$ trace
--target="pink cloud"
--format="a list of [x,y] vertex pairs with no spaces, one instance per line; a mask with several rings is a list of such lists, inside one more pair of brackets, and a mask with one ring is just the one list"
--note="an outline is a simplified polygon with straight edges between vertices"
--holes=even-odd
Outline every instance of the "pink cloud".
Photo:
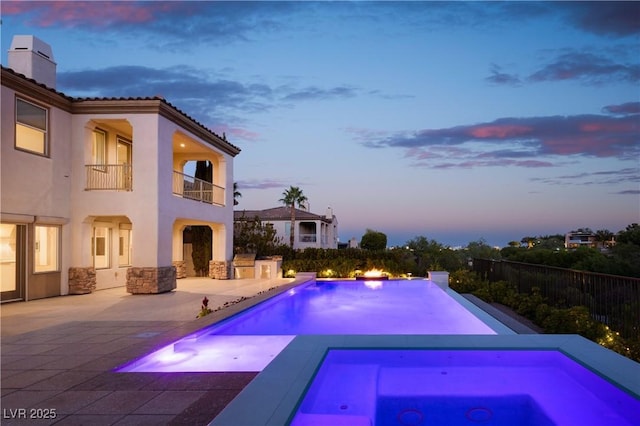
[[[420,166],[443,168],[459,167],[466,168],[510,165],[520,167],[553,167],[554,160],[561,157],[578,156],[605,158],[633,159],[640,157],[640,123],[636,115],[630,114],[621,116],[593,115],[559,116],[520,118],[501,118],[491,122],[437,129],[425,129],[379,137],[374,136],[364,141],[363,145],[376,148],[388,147],[405,148],[407,157],[416,160]],[[624,106],[623,111],[635,110],[630,106]],[[617,106],[609,106],[607,110],[613,110]]]
[[232,127],[225,125],[221,126],[217,126],[213,129],[216,133],[220,134],[224,133],[228,137],[236,138],[248,141],[255,141],[260,138],[260,134],[255,132],[250,131],[246,129],[236,127]]
[[529,133],[532,128],[526,126],[508,125],[481,125],[470,129],[470,134],[477,138],[497,138],[501,139],[513,137]]
[[2,11],[4,15],[15,15],[22,14],[31,16],[30,23],[40,27],[51,27],[57,25],[62,25],[66,27],[87,26],[104,28],[120,24],[139,24],[153,22],[159,13],[165,13],[177,10],[184,11],[189,8],[188,3],[166,2],[161,1],[140,3],[125,1],[106,1],[100,2],[72,1],[26,2],[7,2],[3,3]]

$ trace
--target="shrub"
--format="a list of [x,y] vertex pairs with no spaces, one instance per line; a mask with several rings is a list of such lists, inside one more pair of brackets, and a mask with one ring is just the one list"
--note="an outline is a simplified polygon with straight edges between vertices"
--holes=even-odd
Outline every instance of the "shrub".
[[450,283],[450,287],[455,291],[459,293],[472,293],[479,289],[484,283],[481,279],[479,279],[478,275],[466,269],[461,269],[450,273],[449,279]]
[[510,307],[542,328],[546,334],[578,334],[622,355],[640,362],[640,341],[631,339],[623,339],[618,332],[612,330],[607,326],[592,318],[587,307],[580,305],[568,307],[556,307],[548,305],[539,287],[532,287],[531,293],[518,293],[515,286],[504,281],[499,281],[492,283],[481,279],[475,274],[468,271],[457,271],[451,274],[451,289],[461,293],[472,293],[488,303],[499,303]]

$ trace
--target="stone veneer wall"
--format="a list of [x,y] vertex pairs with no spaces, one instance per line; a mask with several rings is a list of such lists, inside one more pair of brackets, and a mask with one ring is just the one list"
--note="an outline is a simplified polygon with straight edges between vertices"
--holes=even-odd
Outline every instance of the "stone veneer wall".
[[179,279],[186,278],[187,276],[187,272],[186,263],[183,259],[182,261],[172,261],[173,265],[176,269],[176,278]]
[[135,294],[151,294],[167,292],[176,289],[176,266],[167,266],[165,267],[132,267],[127,269],[127,278],[126,287],[128,293]]
[[209,278],[216,279],[220,279],[225,280],[230,278],[231,262],[225,261],[213,261],[212,259],[209,263]]
[[75,295],[80,294],[86,294],[90,293],[96,289],[96,272],[94,267],[69,267],[69,294]]

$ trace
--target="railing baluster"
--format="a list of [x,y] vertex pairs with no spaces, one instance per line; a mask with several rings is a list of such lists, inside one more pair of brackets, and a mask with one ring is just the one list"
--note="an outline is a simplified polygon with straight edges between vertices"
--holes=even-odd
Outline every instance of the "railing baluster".
[[173,193],[182,197],[194,200],[222,206],[225,205],[224,199],[225,195],[225,190],[224,188],[205,181],[198,178],[187,175],[175,170],[173,172],[173,180],[174,184]]
[[86,175],[86,190],[117,190],[132,191],[132,166],[129,164],[92,164],[90,165],[85,165]]
[[587,306],[592,318],[609,326],[624,337],[640,339],[640,278],[611,275],[546,266],[501,260],[473,259],[473,270],[491,282],[505,280],[515,284],[520,291],[529,292],[535,286],[540,288],[543,296],[547,298],[550,304],[560,307],[569,307],[579,304]]

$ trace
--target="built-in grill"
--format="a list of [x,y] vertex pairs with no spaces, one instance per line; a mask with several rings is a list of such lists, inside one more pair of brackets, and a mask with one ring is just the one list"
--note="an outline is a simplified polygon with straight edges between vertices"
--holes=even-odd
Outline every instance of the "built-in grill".
[[241,279],[246,278],[255,278],[255,261],[256,253],[248,253],[246,254],[236,254],[233,259],[233,264],[235,271],[235,278]]

